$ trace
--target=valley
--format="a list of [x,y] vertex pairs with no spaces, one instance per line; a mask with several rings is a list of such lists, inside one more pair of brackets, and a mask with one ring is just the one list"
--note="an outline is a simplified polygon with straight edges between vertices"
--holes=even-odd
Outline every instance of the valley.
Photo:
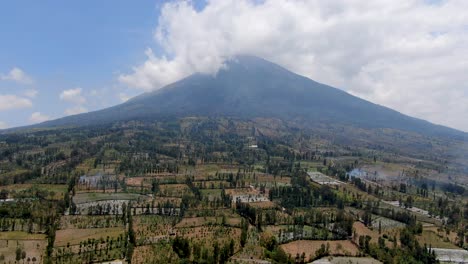
[[[368,261],[372,263],[423,263],[436,263],[439,251],[444,261],[455,249],[459,260],[465,256],[468,203],[465,175],[458,163],[440,162],[443,158],[430,153],[416,154],[417,148],[394,152],[383,143],[384,148],[363,143],[365,138],[356,137],[343,142],[340,133],[322,134],[319,129],[296,129],[293,124],[273,119],[249,120],[225,118],[200,118],[192,117],[168,121],[140,121],[118,122],[110,126],[96,126],[25,131],[20,133],[1,135],[0,161],[1,225],[0,241],[5,247],[0,253],[0,263],[28,262],[37,263],[217,263],[307,263],[324,259],[331,261]],[[411,136],[400,132],[402,138]]]

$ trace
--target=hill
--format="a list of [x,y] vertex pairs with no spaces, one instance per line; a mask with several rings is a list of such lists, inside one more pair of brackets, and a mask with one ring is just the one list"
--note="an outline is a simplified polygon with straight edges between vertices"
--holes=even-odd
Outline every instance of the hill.
[[461,140],[466,134],[457,130],[433,124],[426,121],[410,117],[388,108],[367,101],[351,95],[339,89],[328,86],[291,72],[275,64],[257,57],[249,56],[238,56],[226,62],[226,67],[214,75],[195,74],[155,91],[143,94],[134,98],[123,104],[102,110],[58,119],[33,126],[37,128],[46,127],[91,125],[138,119],[157,119],[175,117],[200,116],[217,117],[254,118],[258,117],[275,118],[287,121],[294,121],[304,124],[330,123],[363,128],[388,128],[419,133],[430,136],[454,137]]

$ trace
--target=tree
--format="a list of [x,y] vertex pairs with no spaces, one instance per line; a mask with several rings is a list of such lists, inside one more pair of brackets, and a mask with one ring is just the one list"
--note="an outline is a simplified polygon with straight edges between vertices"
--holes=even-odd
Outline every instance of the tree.
[[177,236],[174,240],[172,244],[172,247],[174,251],[179,257],[183,259],[187,259],[190,258],[191,251],[190,248],[189,241],[186,239],[182,237]]
[[20,260],[21,260],[21,256],[22,252],[21,248],[17,247],[19,248],[16,248],[15,254],[16,254],[15,258],[17,262]]
[[246,243],[247,239],[248,229],[248,222],[246,221],[242,218],[241,223],[241,234],[240,243],[242,247],[244,247]]
[[216,240],[213,247],[213,257],[214,263],[218,263],[219,255],[220,252],[218,243]]

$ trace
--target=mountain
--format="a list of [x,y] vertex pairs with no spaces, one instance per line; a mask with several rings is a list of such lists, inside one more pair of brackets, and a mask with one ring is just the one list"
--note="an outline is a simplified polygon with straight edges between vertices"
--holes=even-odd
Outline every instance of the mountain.
[[465,137],[465,133],[404,115],[391,109],[372,103],[349,94],[341,90],[317,82],[289,71],[284,68],[260,58],[251,56],[238,56],[226,62],[226,67],[222,69],[215,75],[195,74],[153,92],[145,93],[119,105],[102,110],[63,118],[46,122],[33,127],[75,126],[99,124],[136,119],[154,119],[172,117],[200,116],[245,118],[266,117],[298,121],[307,124],[328,123],[355,126],[361,128],[388,128],[414,132],[432,136],[457,137]]

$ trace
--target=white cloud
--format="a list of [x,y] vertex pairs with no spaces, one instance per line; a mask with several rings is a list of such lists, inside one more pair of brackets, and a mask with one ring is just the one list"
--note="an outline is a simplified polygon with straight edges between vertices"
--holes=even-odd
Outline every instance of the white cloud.
[[119,76],[120,81],[131,87],[147,90],[156,89],[195,72],[216,73],[226,59],[238,54],[253,54],[280,64],[298,73],[318,81],[342,88],[355,95],[396,109],[407,114],[468,131],[468,54],[468,0],[449,0],[432,3],[422,0],[377,0],[373,1],[363,0],[299,0],[295,1],[277,0],[232,0],[218,1],[212,0],[199,12],[187,1],[176,1],[164,5],[154,37],[167,56],[155,56],[149,48],[146,52],[148,60],[134,68],[132,73]]
[[7,123],[0,121],[0,129],[5,129],[9,127]]
[[86,103],[86,99],[82,94],[82,89],[80,88],[77,88],[73,89],[65,90],[60,94],[60,98],[61,100],[76,104],[82,104]]
[[15,95],[5,94],[7,95],[0,95],[0,111],[8,110],[13,109],[19,109],[32,107],[32,103],[29,99],[25,98],[19,97]]
[[35,112],[33,113],[32,113],[29,119],[30,122],[33,123],[41,123],[50,120],[50,117],[47,115],[43,114],[39,112]]
[[132,97],[130,96],[125,93],[119,93],[119,100],[120,98],[121,102],[125,102],[127,101]]
[[31,84],[33,83],[33,79],[29,76],[22,70],[19,68],[15,67],[13,68],[12,68],[8,74],[5,75],[1,75],[0,73],[0,79],[2,80],[6,80],[13,81],[24,84]]
[[83,106],[87,101],[87,99],[82,95],[82,91],[83,92],[81,88],[77,88],[73,89],[65,90],[60,94],[60,99],[67,102],[74,104],[74,106],[68,108],[63,112],[67,115],[74,115],[82,113],[88,112],[88,109],[84,106]]
[[82,113],[88,112],[88,109],[82,106],[77,106],[69,108],[68,107],[65,111],[65,114],[68,115],[74,115]]
[[24,97],[25,96],[31,98],[35,98],[37,96],[38,92],[37,90],[33,89],[29,89],[23,92]]

